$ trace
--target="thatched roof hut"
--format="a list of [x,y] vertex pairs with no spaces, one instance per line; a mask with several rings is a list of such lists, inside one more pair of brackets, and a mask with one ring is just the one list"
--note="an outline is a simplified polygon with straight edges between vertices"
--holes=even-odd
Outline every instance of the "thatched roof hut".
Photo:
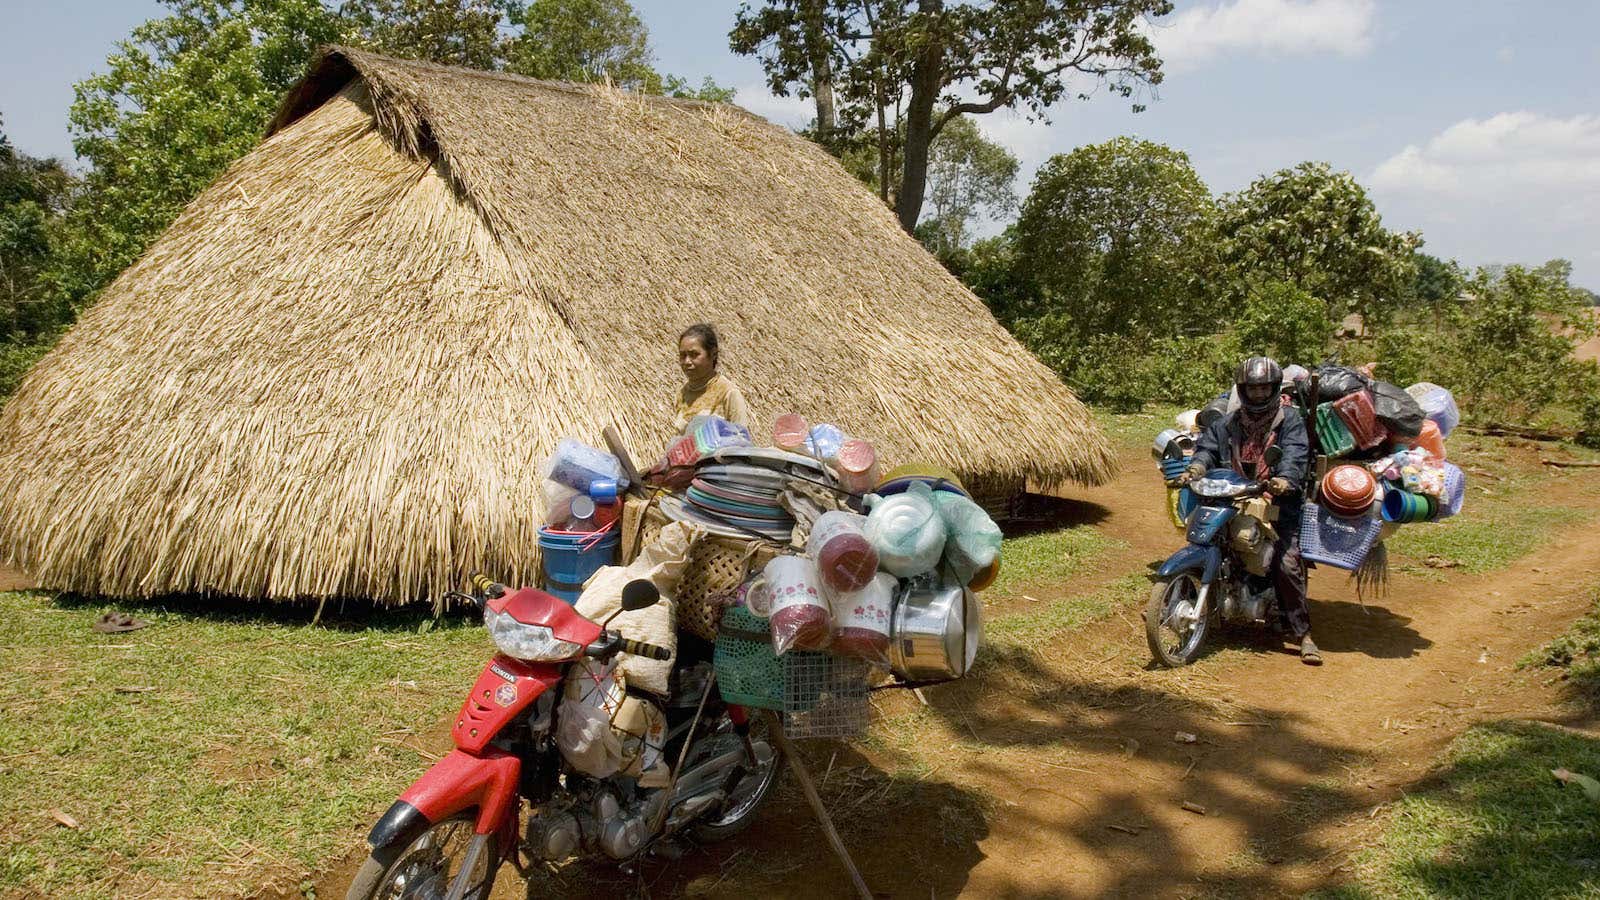
[[758,420],[794,410],[874,440],[888,460],[940,462],[967,476],[1098,483],[1109,475],[1113,457],[1087,410],[908,235],[874,196],[814,145],[735,107],[628,94],[604,87],[547,83],[331,49],[287,98],[266,140],[204,192],[35,369],[0,415],[0,553],[52,588],[114,595],[213,592],[269,599],[361,595],[395,603],[437,594],[477,566],[525,581],[541,506],[535,467],[563,434],[596,441],[613,422],[642,462],[660,455],[681,377],[675,366],[675,336],[690,322],[709,320],[724,328],[724,369],[744,387]]

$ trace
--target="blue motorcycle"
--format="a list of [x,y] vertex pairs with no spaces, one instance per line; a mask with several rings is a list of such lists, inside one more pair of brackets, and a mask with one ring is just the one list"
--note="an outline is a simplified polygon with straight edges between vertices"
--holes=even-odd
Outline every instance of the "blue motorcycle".
[[[1276,594],[1267,575],[1276,534],[1270,521],[1275,514],[1266,497],[1266,481],[1251,481],[1228,469],[1215,469],[1187,485],[1199,503],[1186,517],[1187,543],[1157,569],[1153,592],[1144,614],[1148,644],[1156,661],[1167,667],[1185,666],[1196,658],[1213,626],[1226,622],[1263,623],[1275,612]],[[1268,468],[1276,464],[1274,447],[1268,451]]]

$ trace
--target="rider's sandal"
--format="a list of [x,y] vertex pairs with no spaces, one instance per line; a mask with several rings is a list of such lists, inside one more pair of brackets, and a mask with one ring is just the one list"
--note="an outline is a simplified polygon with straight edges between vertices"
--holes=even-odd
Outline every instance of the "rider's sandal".
[[1302,662],[1308,665],[1319,666],[1324,662],[1318,649],[1308,634],[1301,640],[1300,654]]

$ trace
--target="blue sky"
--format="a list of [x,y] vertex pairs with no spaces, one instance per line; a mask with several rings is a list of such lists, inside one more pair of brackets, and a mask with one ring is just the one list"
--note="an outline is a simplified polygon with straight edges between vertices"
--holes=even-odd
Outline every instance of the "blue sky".
[[[1236,190],[1260,174],[1316,158],[1352,172],[1369,189],[1389,227],[1422,230],[1430,252],[1472,264],[1572,259],[1578,283],[1600,288],[1600,2],[1470,3],[1438,0],[1179,0],[1177,11],[1154,27],[1167,66],[1167,79],[1146,111],[1135,116],[1124,101],[1107,98],[1058,106],[1047,125],[1002,112],[978,119],[985,133],[1009,147],[1023,161],[1022,194],[1036,166],[1051,155],[1127,133],[1184,149],[1213,191]],[[0,6],[10,27],[0,34],[0,115],[13,142],[29,154],[71,155],[65,116],[73,82],[102,67],[114,41],[163,8],[147,0],[58,0],[54,3],[5,1]],[[651,33],[659,69],[697,79],[704,74],[739,90],[736,102],[784,124],[801,125],[810,115],[805,103],[767,96],[758,64],[728,52],[725,39],[738,1],[634,0]]]

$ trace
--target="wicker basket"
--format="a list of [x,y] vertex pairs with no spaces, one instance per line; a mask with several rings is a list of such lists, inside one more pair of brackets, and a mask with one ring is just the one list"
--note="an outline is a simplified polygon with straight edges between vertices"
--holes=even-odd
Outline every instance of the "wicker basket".
[[[680,628],[706,640],[715,641],[728,599],[739,586],[781,552],[781,547],[768,542],[704,535],[695,543],[674,599]],[[624,564],[632,561],[646,544],[670,521],[656,506],[653,499],[649,502],[631,502],[624,512],[623,553]]]

